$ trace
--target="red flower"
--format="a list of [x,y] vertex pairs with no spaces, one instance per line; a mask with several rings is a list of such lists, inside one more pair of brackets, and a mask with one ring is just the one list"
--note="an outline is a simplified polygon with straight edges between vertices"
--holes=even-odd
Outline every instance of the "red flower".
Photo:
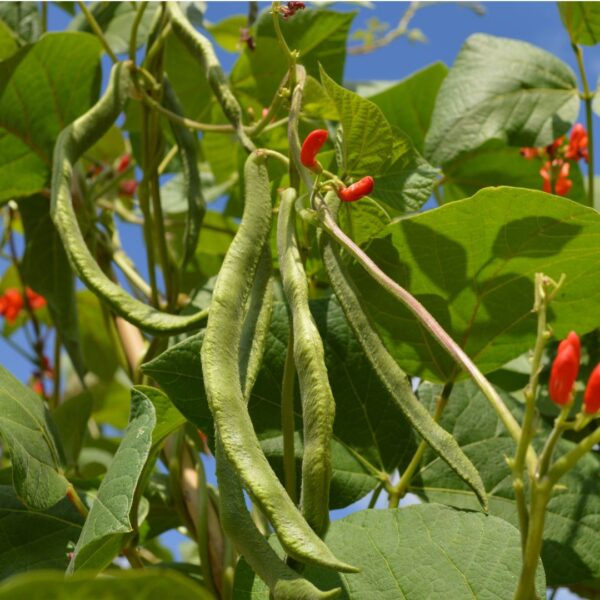
[[136,190],[138,185],[137,181],[133,180],[125,180],[120,183],[119,189],[122,194],[128,196],[133,196]]
[[529,160],[530,159],[536,158],[540,156],[540,149],[533,147],[524,147],[520,149],[520,153],[524,158]]
[[572,186],[572,181],[568,179],[570,168],[570,163],[561,161],[559,158],[551,162],[547,161],[540,170],[540,174],[543,180],[543,189],[545,192],[552,193],[552,189],[551,180],[553,171],[560,167],[556,180],[554,183],[554,192],[558,195],[564,196],[568,193]]
[[372,177],[366,176],[357,182],[347,187],[337,191],[338,197],[344,202],[354,202],[371,193],[374,186],[374,181]]
[[47,303],[45,298],[34,291],[28,287],[26,289],[26,294],[30,307],[34,310],[36,310],[44,307]]
[[571,399],[572,390],[576,380],[579,368],[579,355],[580,351],[579,340],[576,335],[572,332],[559,346],[556,357],[552,365],[549,384],[549,394],[551,399],[557,404],[562,406],[568,404]]
[[124,171],[128,168],[131,162],[131,156],[132,155],[126,154],[122,156],[121,156],[118,163],[116,170],[118,173],[122,173]]
[[596,414],[600,409],[600,362],[594,369],[591,374],[587,384],[584,396],[584,412],[588,414]]
[[12,323],[16,320],[22,309],[24,304],[22,296],[18,290],[14,288],[11,288],[6,290],[4,294],[0,298],[0,315],[3,315],[8,322]]
[[557,151],[563,143],[565,139],[565,136],[562,136],[558,138],[551,144],[545,147],[545,149],[548,154],[551,158],[553,158]]
[[324,145],[328,138],[328,130],[318,129],[311,132],[305,139],[301,149],[300,160],[303,165],[308,168],[321,170],[321,168],[316,160],[316,156]]
[[567,159],[576,161],[583,158],[587,163],[589,159],[587,147],[588,147],[588,136],[587,131],[583,125],[578,123],[574,125],[571,133],[568,147],[565,155]]
[[42,379],[38,376],[34,375],[33,381],[31,383],[31,387],[36,394],[43,396],[45,395],[44,386]]
[[287,7],[281,7],[279,10],[284,19],[287,19],[295,15],[296,12],[305,8],[305,2],[291,1],[287,3]]

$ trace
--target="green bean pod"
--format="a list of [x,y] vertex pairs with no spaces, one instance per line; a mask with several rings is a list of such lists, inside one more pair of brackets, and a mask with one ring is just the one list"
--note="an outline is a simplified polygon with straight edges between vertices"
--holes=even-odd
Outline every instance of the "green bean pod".
[[285,295],[291,311],[294,357],[302,402],[304,451],[302,465],[301,500],[300,505],[304,516],[315,532],[323,538],[329,525],[329,492],[331,476],[331,442],[335,409],[335,404],[329,383],[325,364],[323,343],[309,308],[308,284],[296,238],[294,212],[296,193],[292,187],[283,192],[279,209],[277,240],[280,268]]
[[63,130],[57,140],[54,151],[50,213],[73,268],[85,285],[89,288],[117,314],[143,330],[155,334],[172,334],[187,331],[199,327],[206,317],[206,310],[187,316],[180,316],[162,312],[135,299],[105,275],[90,253],[83,238],[72,203],[71,188],[74,164],[112,125],[121,112],[133,86],[129,63],[119,63],[113,66],[106,91],[93,107]]
[[[322,592],[285,564],[278,556],[267,540],[260,532],[248,512],[243,495],[242,487],[234,469],[226,458],[220,437],[216,437],[216,461],[219,495],[221,525],[239,552],[270,589],[274,600],[294,600],[302,597],[307,600],[333,598],[339,593],[339,588],[328,592]],[[257,269],[257,274],[248,304],[247,313],[242,327],[240,359],[240,381],[246,404],[249,399],[251,391],[260,367],[268,333],[273,302],[271,256],[266,244]]]
[[240,348],[245,309],[257,266],[271,228],[272,209],[265,155],[260,150],[252,153],[245,163],[245,205],[241,225],[225,257],[213,291],[210,314],[201,351],[201,358],[207,398],[225,454],[243,484],[272,524],[286,552],[298,561],[317,564],[342,571],[355,571],[353,567],[338,560],[312,530],[293,503],[271,468],[259,444],[244,399],[240,375]]
[[[202,223],[206,210],[206,204],[202,194],[200,178],[198,170],[197,141],[194,135],[184,126],[169,119],[169,123],[178,147],[181,164],[188,210],[184,235],[182,268],[194,257]],[[163,102],[166,108],[179,116],[183,116],[183,111],[176,95],[166,76],[163,80],[163,87],[164,93]]]
[[226,117],[234,127],[242,145],[250,152],[256,148],[244,130],[241,107],[232,92],[210,41],[204,36],[194,29],[176,2],[168,2],[169,9],[173,31],[190,52],[200,63],[207,79]]
[[[396,401],[408,420],[422,437],[456,474],[472,488],[483,507],[487,510],[487,498],[485,488],[478,471],[459,446],[454,438],[435,421],[415,396],[406,375],[386,349],[365,311],[360,295],[339,255],[339,251],[322,230],[319,234],[319,242],[323,260],[330,282],[347,319],[365,354],[382,382],[390,394]],[[325,200],[333,214],[337,213],[339,201],[335,193],[328,193]]]

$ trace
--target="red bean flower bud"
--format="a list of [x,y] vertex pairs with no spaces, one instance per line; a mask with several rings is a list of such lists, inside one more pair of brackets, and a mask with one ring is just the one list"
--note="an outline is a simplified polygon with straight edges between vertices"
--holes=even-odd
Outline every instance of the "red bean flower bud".
[[128,168],[131,163],[131,155],[127,154],[124,155],[120,157],[120,158],[116,169],[118,173],[122,173],[123,172]]
[[137,181],[133,180],[125,180],[120,183],[119,188],[120,193],[126,196],[133,196],[138,186]]
[[571,331],[564,340],[560,342],[556,353],[560,353],[567,346],[571,346],[576,354],[578,364],[580,360],[581,347],[580,344],[580,340],[575,331]]
[[374,187],[374,179],[370,176],[366,176],[357,182],[347,187],[337,191],[338,197],[344,202],[354,202],[371,193]]
[[306,168],[313,169],[317,168],[316,156],[324,145],[328,138],[328,132],[322,129],[318,129],[311,132],[306,138],[302,146],[300,156],[301,162]]
[[569,335],[560,345],[555,359],[552,365],[549,384],[549,394],[552,401],[561,406],[567,405],[571,401],[573,388],[576,380],[579,368],[579,340],[576,335]]
[[23,307],[24,303],[21,293],[16,288],[8,288],[0,298],[0,313],[9,323],[13,323],[19,315]]
[[591,374],[587,384],[584,396],[584,411],[586,414],[593,415],[600,411],[600,362],[594,369]]

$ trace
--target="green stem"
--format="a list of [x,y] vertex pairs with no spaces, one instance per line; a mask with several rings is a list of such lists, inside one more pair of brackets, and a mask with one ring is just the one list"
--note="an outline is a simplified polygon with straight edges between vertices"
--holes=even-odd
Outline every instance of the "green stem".
[[385,481],[381,481],[374,490],[369,501],[368,507],[366,508],[370,509],[374,509],[381,493],[385,486]]
[[42,34],[47,32],[48,20],[48,2],[46,1],[42,1],[41,4],[41,30]]
[[296,487],[296,470],[294,440],[295,429],[294,406],[294,397],[295,377],[296,373],[293,350],[293,329],[290,327],[282,384],[281,405],[282,435],[283,433],[283,458],[284,480],[285,488],[293,502],[297,504]]
[[588,153],[589,157],[588,166],[588,192],[589,206],[594,206],[594,160],[593,127],[592,102],[594,95],[590,90],[583,61],[583,52],[580,46],[573,43],[572,46],[576,56],[583,88],[583,98],[585,106],[587,130],[588,136]]
[[92,30],[99,40],[108,55],[111,59],[113,63],[119,62],[116,56],[107,41],[101,28],[96,20],[83,1],[78,0],[77,3],[81,10],[84,14]]
[[541,479],[547,472],[557,443],[565,430],[565,424],[571,408],[571,402],[568,405],[564,406],[558,416],[555,420],[553,428],[540,455],[537,472],[537,476]]
[[[290,65],[295,64],[295,58],[288,45],[285,39],[281,30],[280,23],[280,15],[279,10],[280,2],[277,1],[272,3],[272,14],[273,24],[276,35],[278,42],[286,57],[288,62]],[[291,85],[291,89],[293,89],[293,85]]]
[[127,559],[133,569],[144,569],[144,565],[136,549],[132,547],[127,547],[123,549],[123,554]]
[[129,58],[134,65],[135,61],[137,46],[137,35],[139,27],[145,11],[148,5],[148,1],[144,1],[139,4],[134,21],[132,25],[130,37],[129,48]]
[[[428,444],[422,439],[411,461],[403,473],[397,484],[390,490],[389,497],[389,508],[397,508],[400,500],[406,495],[411,480],[421,463],[424,454]],[[434,421],[438,421],[447,403],[454,384],[453,382],[447,382],[437,399],[436,406],[433,416]]]
[[529,526],[520,579],[513,600],[531,600],[535,599],[535,578],[536,574],[543,541],[543,534],[545,521],[546,509],[551,493],[552,487],[545,484],[540,485],[536,482],[533,487]]
[[80,514],[86,519],[90,511],[87,507],[83,502],[74,487],[70,483],[66,492],[66,496]]
[[61,337],[58,331],[56,331],[54,343],[54,355],[53,374],[54,372],[53,389],[51,399],[51,408],[56,409],[60,403],[61,385]]

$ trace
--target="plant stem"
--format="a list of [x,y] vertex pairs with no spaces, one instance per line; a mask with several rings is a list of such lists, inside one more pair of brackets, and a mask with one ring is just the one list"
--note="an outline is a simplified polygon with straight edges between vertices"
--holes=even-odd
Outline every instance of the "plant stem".
[[144,569],[144,565],[136,549],[132,547],[127,547],[122,550],[123,554],[127,559],[133,569]]
[[[272,3],[272,16],[274,28],[278,42],[281,48],[286,56],[287,60],[290,65],[295,64],[295,58],[289,48],[281,30],[280,23],[280,17],[279,10],[280,2],[277,1]],[[290,85],[291,89],[293,89],[293,85]]]
[[89,511],[87,507],[83,502],[74,487],[70,483],[66,492],[66,496],[68,499],[82,516],[85,518],[87,518]]
[[547,503],[550,497],[552,486],[535,482],[532,491],[531,516],[529,524],[525,551],[523,557],[523,562],[521,574],[517,588],[513,600],[533,600],[535,597],[535,578],[543,541],[543,535]]
[[131,29],[129,45],[129,58],[134,65],[135,61],[137,46],[137,33],[142,19],[145,11],[148,5],[148,1],[144,1],[139,4]]
[[46,33],[47,32],[48,20],[48,2],[42,0],[41,5],[41,30],[42,34]]
[[[428,444],[423,440],[421,440],[415,454],[396,485],[390,490],[389,497],[389,508],[397,508],[400,501],[406,494],[412,478],[420,464]],[[438,422],[446,405],[452,390],[454,383],[450,381],[444,385],[441,394],[437,397],[436,407],[433,416],[434,421]]]
[[61,338],[59,332],[56,330],[54,343],[53,372],[54,376],[53,383],[53,389],[51,399],[51,408],[56,409],[60,403],[61,387]]
[[540,455],[537,472],[538,478],[542,478],[548,470],[554,451],[556,445],[565,430],[565,423],[568,417],[571,407],[571,403],[561,408],[561,411],[555,420],[553,428]]
[[583,61],[583,52],[580,46],[573,42],[572,47],[576,56],[583,88],[583,98],[585,106],[588,141],[588,153],[589,157],[588,164],[588,198],[589,206],[594,207],[594,152],[592,102],[594,95],[590,90]]
[[108,55],[115,64],[119,61],[107,41],[101,28],[96,20],[83,1],[78,0],[77,3],[81,10],[84,14],[92,30],[99,40]]
[[283,441],[283,458],[284,480],[285,488],[293,502],[297,503],[296,488],[296,472],[294,438],[295,430],[294,407],[294,399],[295,377],[296,373],[295,366],[293,349],[294,341],[292,328],[290,327],[282,384],[281,401],[281,414]]

